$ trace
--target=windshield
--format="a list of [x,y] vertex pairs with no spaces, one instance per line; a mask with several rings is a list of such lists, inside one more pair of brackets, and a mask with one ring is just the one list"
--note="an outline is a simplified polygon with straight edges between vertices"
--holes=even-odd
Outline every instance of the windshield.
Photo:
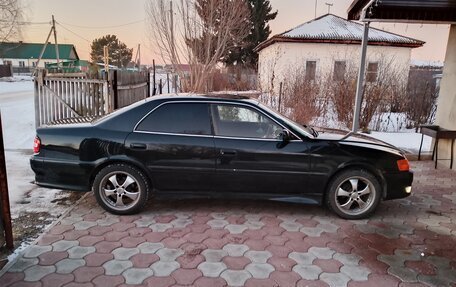
[[261,103],[258,103],[262,108],[273,114],[277,117],[284,121],[284,122],[290,126],[295,130],[306,136],[310,138],[314,138],[318,136],[317,132],[311,127],[306,125],[302,125],[292,120],[281,114],[277,111]]

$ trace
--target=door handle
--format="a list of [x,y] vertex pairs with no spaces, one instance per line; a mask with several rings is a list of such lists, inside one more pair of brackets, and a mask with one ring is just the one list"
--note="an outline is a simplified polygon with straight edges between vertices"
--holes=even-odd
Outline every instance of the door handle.
[[135,149],[141,150],[145,150],[147,147],[147,145],[146,144],[138,143],[132,143],[131,145],[130,143],[130,148]]
[[220,150],[220,155],[225,156],[234,156],[238,153],[234,150]]

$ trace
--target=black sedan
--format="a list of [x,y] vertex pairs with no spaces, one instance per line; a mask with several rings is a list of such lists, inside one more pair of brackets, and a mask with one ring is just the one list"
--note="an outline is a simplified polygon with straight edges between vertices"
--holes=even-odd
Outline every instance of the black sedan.
[[180,198],[195,197],[252,198],[326,205],[341,217],[349,219],[365,218],[374,212],[380,201],[410,196],[413,176],[406,158],[400,150],[392,146],[358,134],[341,135],[329,133],[318,134],[313,128],[302,126],[279,114],[254,100],[228,96],[164,96],[154,97],[119,110],[103,118],[88,123],[62,124],[38,128],[31,165],[36,175],[36,184],[49,187],[81,191],[93,190],[99,204],[108,211],[117,214],[129,214],[139,212],[151,195],[155,198],[176,196]]

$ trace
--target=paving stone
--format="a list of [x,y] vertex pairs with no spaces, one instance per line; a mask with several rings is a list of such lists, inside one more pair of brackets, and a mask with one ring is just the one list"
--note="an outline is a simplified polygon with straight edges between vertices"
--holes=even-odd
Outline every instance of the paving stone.
[[250,273],[244,270],[224,270],[220,276],[222,278],[226,281],[229,286],[244,286],[246,280],[252,277]]
[[232,234],[240,234],[244,232],[244,231],[248,229],[249,228],[245,225],[239,224],[229,224],[224,228],[226,229]]
[[214,278],[200,277],[202,278],[198,278],[194,283],[194,286],[199,287],[226,287],[227,285],[226,281],[224,279],[220,278]]
[[245,269],[255,278],[260,279],[264,279],[269,278],[269,276],[275,269],[273,266],[267,263],[251,263],[247,265]]
[[318,227],[302,227],[300,230],[300,231],[308,236],[315,237],[319,237],[325,231],[322,228]]
[[334,259],[339,261],[340,262],[345,265],[351,266],[355,266],[358,265],[361,258],[357,255],[353,254],[335,253],[333,256]]
[[160,258],[160,261],[166,262],[170,262],[174,261],[180,256],[184,254],[183,250],[177,249],[161,248],[163,249],[159,249],[156,253]]
[[139,253],[140,252],[139,248],[129,248],[119,247],[121,248],[114,249],[112,252],[113,255],[116,260],[127,260],[134,255]]
[[298,264],[294,266],[292,270],[298,274],[304,279],[309,280],[317,280],[322,272],[322,270],[320,267],[313,265],[306,265]]
[[172,224],[174,228],[183,228],[187,227],[187,226],[192,224],[194,222],[190,219],[184,218],[178,218],[174,220],[170,223]]
[[301,224],[297,222],[282,222],[279,226],[283,228],[288,231],[294,232],[298,231],[303,227],[302,224]]
[[125,270],[132,267],[133,266],[132,262],[128,261],[114,260],[116,259],[112,260],[111,260],[103,264],[103,268],[105,269],[105,274],[108,275],[118,275],[122,274]]
[[313,261],[313,260],[317,258],[316,256],[310,253],[305,253],[295,252],[291,252],[288,257],[292,259],[298,263],[298,264],[302,264],[311,265]]
[[62,274],[66,274],[71,273],[76,269],[80,267],[85,265],[86,263],[84,259],[63,259],[55,264],[56,268],[56,272]]
[[206,249],[201,253],[205,258],[207,262],[219,262],[221,261],[223,257],[228,256],[228,252],[227,252],[223,250],[210,249]]
[[158,277],[154,276],[146,279],[144,283],[146,286],[153,287],[164,287],[175,286],[176,284],[176,282],[174,278],[170,276],[164,277]]
[[75,282],[83,283],[87,282],[91,282],[92,280],[98,276],[102,275],[104,273],[104,269],[101,267],[91,267],[83,266],[73,271],[73,274],[75,278]]
[[223,262],[227,267],[227,269],[234,270],[244,270],[244,269],[247,265],[251,263],[251,260],[248,258],[243,256],[235,257],[227,256],[223,258]]
[[153,232],[163,232],[169,229],[173,228],[173,225],[169,223],[154,223],[149,226],[149,228],[151,228]]
[[296,261],[289,258],[274,257],[274,256],[270,258],[267,263],[268,263],[274,266],[276,271],[287,272],[291,271],[294,265],[295,266],[297,264]]
[[119,218],[115,216],[110,216],[102,219],[98,219],[96,222],[99,226],[109,226],[114,224],[120,222]]
[[401,280],[407,282],[417,282],[417,275],[418,275],[416,271],[403,267],[391,267],[389,268],[388,269],[388,273],[397,277]]
[[57,262],[63,259],[68,257],[68,253],[63,251],[64,252],[57,252],[51,251],[42,254],[38,257],[39,259],[39,264],[42,265],[53,265]]
[[109,287],[118,286],[126,281],[123,276],[102,275],[101,275],[97,277],[92,281],[95,286],[96,287]]
[[121,243],[117,242],[102,241],[94,245],[95,248],[97,253],[110,253],[115,249],[121,247]]
[[55,272],[57,267],[53,266],[46,266],[36,265],[29,268],[28,268],[24,271],[25,277],[24,276],[24,281],[37,281],[47,275]]
[[57,287],[62,286],[70,282],[74,281],[74,275],[70,274],[62,274],[52,273],[45,276],[41,279],[41,281],[45,287]]
[[223,219],[214,219],[207,222],[207,223],[211,228],[216,229],[221,229],[228,225],[229,223],[229,222]]
[[195,280],[202,276],[202,273],[197,269],[178,269],[172,273],[172,277],[176,280],[176,283],[181,285],[190,286],[195,282]]
[[74,230],[86,230],[92,227],[97,225],[97,223],[96,222],[86,221],[80,221],[73,224],[74,228]]
[[84,257],[84,259],[86,262],[86,266],[97,266],[95,267],[101,266],[106,262],[114,259],[114,257],[112,254],[96,253],[92,253]]
[[309,248],[309,253],[311,253],[320,259],[331,259],[335,251],[329,248],[328,248],[313,247]]
[[77,246],[79,245],[79,241],[75,240],[62,240],[52,243],[52,250],[55,251],[65,251],[71,248],[72,247]]
[[80,259],[91,253],[93,253],[96,251],[95,247],[87,247],[75,246],[67,250],[70,259]]
[[272,255],[269,251],[259,251],[249,250],[243,255],[248,258],[253,262],[256,263],[266,263],[269,258],[273,256]]
[[126,285],[127,284],[134,284],[132,285],[142,284],[145,279],[154,275],[154,273],[152,269],[148,268],[130,268],[123,272],[122,275],[124,276]]
[[167,262],[158,261],[158,262],[153,263],[150,268],[154,271],[154,276],[162,277],[169,276],[169,275],[180,267],[179,263],[175,261]]
[[320,276],[320,280],[321,280],[327,283],[329,286],[334,287],[343,287],[347,286],[347,285],[350,280],[350,278],[346,275],[342,273],[322,273]]
[[24,258],[34,258],[44,253],[52,250],[52,247],[50,246],[46,246],[32,245],[27,248],[26,249],[23,255]]
[[164,248],[164,245],[161,243],[157,243],[145,242],[138,245],[138,249],[139,249],[141,253],[148,254],[155,253],[160,249]]
[[227,252],[229,256],[243,256],[246,251],[250,249],[249,248],[247,245],[241,244],[226,244],[223,248],[223,250]]
[[11,272],[21,272],[32,266],[37,265],[39,261],[39,259],[35,257],[36,258],[28,258],[20,257],[15,263],[8,271]]
[[222,272],[227,269],[227,266],[222,262],[201,262],[203,263],[199,264],[197,268],[202,272],[205,277],[219,277]]
[[341,272],[345,274],[352,279],[356,281],[367,281],[368,279],[368,275],[372,272],[368,268],[361,266],[342,266],[340,270]]

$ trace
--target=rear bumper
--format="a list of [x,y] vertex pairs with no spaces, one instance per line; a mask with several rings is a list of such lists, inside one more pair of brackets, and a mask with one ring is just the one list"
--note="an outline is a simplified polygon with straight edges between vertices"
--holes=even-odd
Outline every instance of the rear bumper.
[[81,191],[87,191],[91,190],[90,183],[90,168],[83,168],[80,163],[69,162],[67,161],[45,160],[42,158],[35,156],[30,157],[30,165],[35,174],[35,183],[41,186],[68,190]]
[[409,171],[407,172],[403,172],[391,174],[386,174],[384,175],[386,182],[386,188],[387,186],[386,194],[384,200],[398,199],[407,197],[411,195],[411,191],[407,193],[407,188],[412,186],[413,178],[413,172]]

